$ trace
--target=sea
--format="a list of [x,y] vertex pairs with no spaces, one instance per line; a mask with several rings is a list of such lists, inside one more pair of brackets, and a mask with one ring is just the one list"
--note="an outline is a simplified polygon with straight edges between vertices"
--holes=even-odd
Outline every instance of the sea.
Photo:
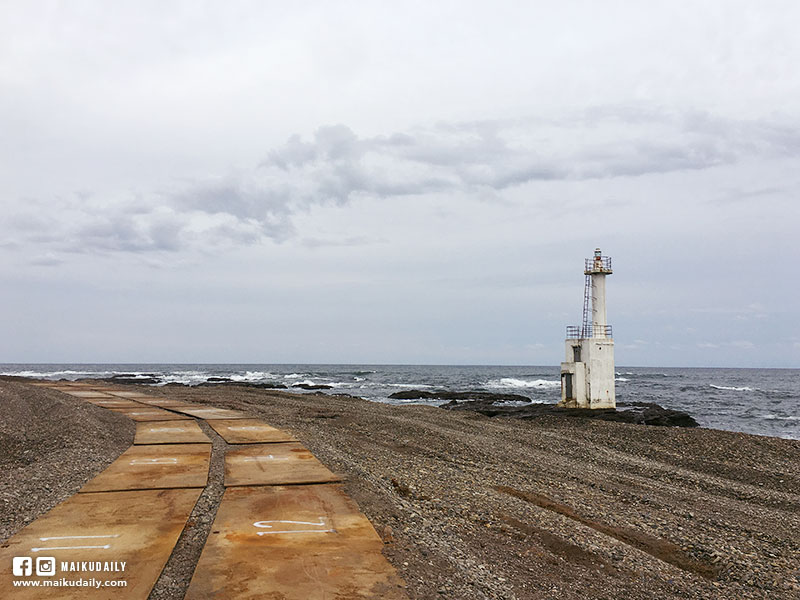
[[[178,383],[192,386],[207,382],[209,378],[224,378],[240,382],[280,384],[299,392],[307,392],[301,386],[331,386],[322,393],[354,395],[375,402],[394,404],[423,403],[435,405],[436,401],[391,399],[390,394],[407,389],[460,391],[477,390],[516,394],[525,398],[515,403],[556,403],[560,398],[559,366],[468,366],[259,364],[0,364],[0,374],[54,380],[110,377],[114,375],[130,375],[143,379],[156,379],[158,385]],[[800,369],[675,368],[617,367],[616,396],[618,402],[654,402],[666,408],[681,410],[691,414],[703,427],[800,440]]]

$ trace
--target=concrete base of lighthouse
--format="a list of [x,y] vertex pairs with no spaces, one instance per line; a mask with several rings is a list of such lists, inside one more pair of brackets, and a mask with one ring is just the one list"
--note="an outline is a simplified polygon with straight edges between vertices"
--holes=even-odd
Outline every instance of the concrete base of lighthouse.
[[615,395],[614,344],[612,338],[589,338],[587,339],[566,339],[566,361],[561,363],[561,399],[559,406],[591,409],[616,408]]

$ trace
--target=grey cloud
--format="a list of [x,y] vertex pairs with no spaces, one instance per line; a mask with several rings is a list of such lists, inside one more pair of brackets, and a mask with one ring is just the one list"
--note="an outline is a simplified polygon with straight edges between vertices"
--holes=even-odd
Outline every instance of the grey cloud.
[[767,187],[761,187],[753,189],[730,189],[716,198],[713,202],[717,204],[725,204],[749,202],[755,199],[763,199],[778,195],[786,192],[786,187],[771,186]]
[[260,180],[255,172],[231,176],[221,181],[199,182],[169,198],[167,202],[181,212],[196,212],[212,215],[229,215],[243,222],[257,223],[263,236],[279,239],[291,233],[290,217],[292,212],[290,197],[291,190],[285,188],[285,185],[278,181],[272,182]]
[[74,237],[68,242],[68,249],[73,252],[92,251],[108,251],[141,252],[166,250],[171,251],[178,249],[180,242],[179,238],[180,226],[176,224],[171,225],[155,217],[148,221],[137,223],[131,220],[118,218],[108,215],[76,229]]
[[365,236],[353,236],[342,239],[305,238],[300,242],[305,246],[310,248],[331,247],[352,247],[369,245],[376,243],[376,240]]
[[296,235],[292,217],[319,204],[345,205],[355,197],[393,198],[437,192],[500,201],[504,190],[535,181],[563,181],[636,176],[685,170],[706,169],[756,156],[794,156],[800,153],[800,135],[796,126],[787,120],[731,121],[703,113],[677,113],[637,107],[598,107],[555,119],[503,119],[458,123],[448,123],[372,137],[360,137],[344,125],[320,127],[308,141],[294,135],[282,146],[272,149],[258,166],[185,186],[180,189],[104,203],[88,194],[78,194],[59,204],[64,214],[50,214],[45,222],[25,213],[16,216],[20,237],[66,251],[105,252],[174,252],[190,246],[212,247],[256,243],[264,239],[282,241]]
[[38,257],[31,259],[28,263],[28,265],[49,267],[58,266],[64,263],[64,260],[54,256],[50,255],[46,255],[44,256]]

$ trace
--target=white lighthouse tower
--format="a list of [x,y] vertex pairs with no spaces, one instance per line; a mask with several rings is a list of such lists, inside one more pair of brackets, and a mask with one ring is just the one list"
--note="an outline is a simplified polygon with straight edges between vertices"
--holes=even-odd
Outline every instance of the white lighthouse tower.
[[614,346],[611,326],[607,324],[605,288],[606,276],[612,274],[611,259],[603,255],[598,247],[591,258],[585,260],[585,282],[583,320],[581,326],[567,326],[566,361],[561,363],[561,401],[558,405],[574,408],[615,408],[614,367]]

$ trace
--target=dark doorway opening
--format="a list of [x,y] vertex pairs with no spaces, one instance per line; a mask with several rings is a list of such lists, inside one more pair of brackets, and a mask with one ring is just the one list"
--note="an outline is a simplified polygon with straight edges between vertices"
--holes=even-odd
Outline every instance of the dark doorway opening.
[[581,362],[581,346],[577,345],[576,345],[572,347],[573,349],[573,358],[574,362]]

